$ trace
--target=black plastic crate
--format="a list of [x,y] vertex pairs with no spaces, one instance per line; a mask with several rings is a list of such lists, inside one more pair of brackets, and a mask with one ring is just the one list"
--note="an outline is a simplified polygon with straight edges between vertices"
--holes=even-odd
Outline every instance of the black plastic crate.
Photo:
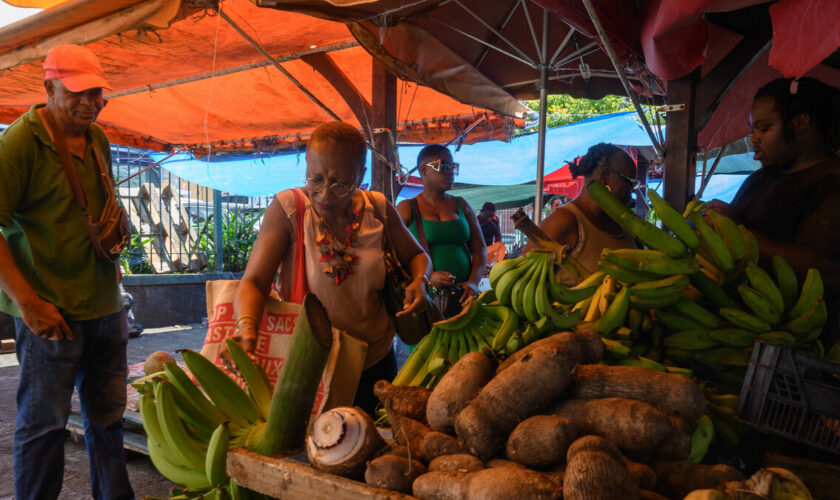
[[737,413],[740,420],[756,427],[759,431],[779,435],[827,451],[840,454],[840,363],[819,359],[787,347],[777,346],[759,341],[755,343],[740,395]]

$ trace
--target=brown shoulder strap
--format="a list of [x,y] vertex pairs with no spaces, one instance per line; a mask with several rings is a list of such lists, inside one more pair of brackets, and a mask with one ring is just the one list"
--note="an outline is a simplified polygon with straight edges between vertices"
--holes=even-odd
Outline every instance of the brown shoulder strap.
[[63,132],[59,129],[51,114],[45,109],[40,115],[47,123],[50,128],[69,182],[74,193],[74,197],[83,214],[87,223],[90,224],[90,216],[88,208],[88,202],[77,171],[75,166]]
[[418,241],[421,245],[426,253],[430,255],[429,247],[426,239],[422,215],[421,215],[418,202],[416,197],[410,200],[411,203],[413,216],[416,224],[417,231]]
[[374,217],[383,224],[383,229],[382,246],[384,250],[388,250],[393,249],[393,247],[387,225],[387,214],[380,214],[375,201],[368,191],[363,190],[361,191],[365,199],[372,205]]

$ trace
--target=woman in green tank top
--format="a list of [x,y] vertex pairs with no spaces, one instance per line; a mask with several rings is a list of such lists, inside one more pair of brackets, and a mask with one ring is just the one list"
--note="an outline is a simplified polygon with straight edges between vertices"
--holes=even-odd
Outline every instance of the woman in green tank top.
[[[447,148],[439,145],[430,145],[422,149],[418,155],[417,166],[423,181],[423,191],[412,200],[405,200],[396,207],[405,224],[431,256],[434,270],[428,284],[438,291],[453,287],[459,288],[460,305],[469,297],[478,294],[478,283],[486,267],[486,248],[474,211],[464,199],[447,194],[453,185],[458,166]],[[452,309],[443,313],[448,316],[454,313]],[[454,314],[459,311],[461,307],[455,307]]]

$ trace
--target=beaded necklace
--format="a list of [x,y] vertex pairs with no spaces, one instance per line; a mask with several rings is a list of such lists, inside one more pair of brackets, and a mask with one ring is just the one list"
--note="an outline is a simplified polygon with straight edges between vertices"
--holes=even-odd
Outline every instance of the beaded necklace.
[[328,263],[323,272],[332,279],[335,286],[339,284],[353,273],[353,267],[359,258],[351,253],[358,238],[357,237],[361,224],[360,209],[351,209],[351,220],[344,228],[343,241],[338,238],[333,232],[322,215],[318,215],[318,234],[316,238],[316,244],[321,255],[319,261]]

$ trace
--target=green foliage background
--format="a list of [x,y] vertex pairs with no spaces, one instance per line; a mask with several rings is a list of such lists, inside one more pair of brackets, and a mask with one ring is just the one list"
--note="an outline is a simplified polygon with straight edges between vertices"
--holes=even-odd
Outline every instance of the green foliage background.
[[[568,95],[548,95],[547,122],[548,128],[566,125],[587,119],[599,115],[634,110],[633,106],[629,98],[618,96],[609,96],[596,100],[574,98]],[[535,112],[539,111],[539,100],[524,101],[527,107]],[[532,128],[524,129],[521,133],[533,132],[537,130],[536,123]]]

